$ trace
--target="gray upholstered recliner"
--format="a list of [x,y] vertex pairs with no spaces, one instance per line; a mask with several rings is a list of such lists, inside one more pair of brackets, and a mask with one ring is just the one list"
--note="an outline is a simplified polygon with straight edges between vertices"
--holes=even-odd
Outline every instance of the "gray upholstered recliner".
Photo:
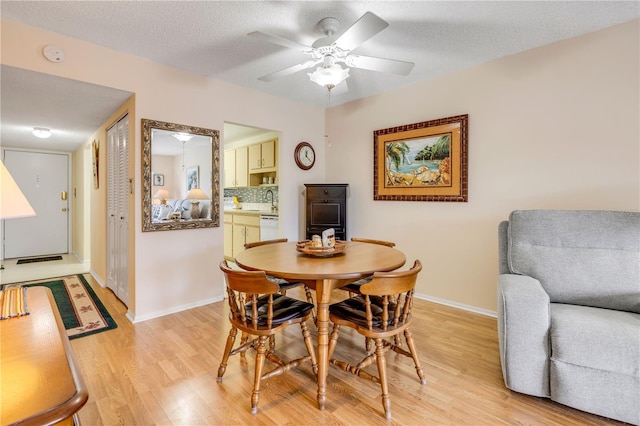
[[498,282],[498,330],[503,377],[507,387],[521,393],[550,398],[555,401],[584,411],[635,424],[640,424],[640,212],[528,210],[512,212],[508,221],[499,225],[499,242],[500,274]]

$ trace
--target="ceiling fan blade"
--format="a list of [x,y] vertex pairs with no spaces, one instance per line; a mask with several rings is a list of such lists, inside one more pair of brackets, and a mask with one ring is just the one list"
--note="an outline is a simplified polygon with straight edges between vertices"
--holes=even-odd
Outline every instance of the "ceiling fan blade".
[[320,60],[318,61],[309,61],[289,67],[279,71],[274,72],[258,78],[260,81],[270,82],[278,78],[293,74],[302,70],[310,68],[317,64],[321,62]]
[[349,55],[344,62],[351,67],[375,71],[392,73],[400,75],[408,75],[411,71],[415,64],[411,62],[402,61],[398,60],[372,57],[368,56],[354,55]]
[[390,25],[372,12],[367,12],[340,36],[335,42],[341,49],[349,51],[354,49]]
[[277,36],[272,35],[264,33],[257,31],[246,34],[249,36],[282,46],[304,52],[309,52],[313,50],[312,47],[304,45],[300,43]]

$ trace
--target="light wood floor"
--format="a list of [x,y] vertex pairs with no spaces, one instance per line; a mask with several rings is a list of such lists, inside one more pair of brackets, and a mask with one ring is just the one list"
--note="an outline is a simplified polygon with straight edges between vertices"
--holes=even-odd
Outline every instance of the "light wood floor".
[[[316,403],[316,387],[309,364],[263,383],[257,415],[250,415],[250,394],[253,378],[253,352],[247,355],[248,365],[243,365],[238,356],[231,358],[222,384],[216,382],[217,371],[228,330],[226,302],[217,303],[133,325],[124,317],[126,310],[109,290],[101,288],[89,275],[85,275],[117,323],[117,329],[74,340],[72,346],[89,389],[89,401],[79,413],[82,425],[298,425],[302,424],[369,425],[389,424],[406,425],[516,425],[613,425],[617,422],[569,408],[547,400],[515,393],[505,388],[501,375],[495,319],[420,300],[415,301],[413,332],[428,383],[421,386],[410,359],[394,354],[388,356],[392,419],[386,422],[382,409],[379,386],[348,374],[332,366],[329,370],[327,404],[325,411],[318,411]],[[281,352],[294,358],[303,353],[299,327],[293,326],[277,338],[277,346]],[[350,351],[362,355],[363,339],[349,330],[343,330],[336,353],[340,358],[349,359]]]

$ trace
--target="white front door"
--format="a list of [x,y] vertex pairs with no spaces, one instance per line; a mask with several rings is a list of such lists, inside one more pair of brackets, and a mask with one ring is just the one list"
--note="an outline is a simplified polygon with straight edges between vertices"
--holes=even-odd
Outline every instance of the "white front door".
[[68,253],[69,199],[68,165],[70,160],[67,154],[59,154],[8,150],[4,150],[4,163],[18,185],[36,213],[34,217],[11,219],[4,220],[4,258],[30,257],[64,253]]

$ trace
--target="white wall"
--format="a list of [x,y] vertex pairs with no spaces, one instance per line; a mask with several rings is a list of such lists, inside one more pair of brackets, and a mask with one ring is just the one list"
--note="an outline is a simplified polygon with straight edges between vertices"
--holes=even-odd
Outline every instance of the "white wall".
[[[327,124],[333,145],[327,149],[326,174],[329,182],[349,182],[348,219],[349,235],[392,240],[407,254],[408,263],[419,257],[424,265],[416,291],[424,296],[486,311],[496,311],[497,251],[497,225],[515,209],[591,209],[636,210],[640,209],[640,145],[639,24],[637,20],[595,33],[549,45],[389,93],[333,108],[327,113]],[[373,134],[376,130],[452,116],[469,113],[469,203],[373,201]]]
[[159,155],[152,155],[151,165],[153,165],[152,174],[152,180],[154,174],[160,174],[164,176],[164,185],[160,186],[152,185],[151,194],[155,194],[159,190],[164,189],[168,191],[169,195],[168,199],[173,198],[180,198],[180,188],[181,184],[175,172],[175,164],[181,156]]

